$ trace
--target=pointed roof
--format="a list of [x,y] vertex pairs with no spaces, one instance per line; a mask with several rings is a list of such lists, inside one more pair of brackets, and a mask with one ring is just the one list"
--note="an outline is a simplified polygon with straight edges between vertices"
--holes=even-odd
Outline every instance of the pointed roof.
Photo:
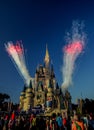
[[48,47],[46,43],[46,57],[49,57]]
[[46,43],[46,49],[45,60],[44,58],[45,63],[47,63],[48,64],[50,60],[50,58],[47,45]]
[[30,80],[29,88],[32,88],[32,81]]
[[55,77],[55,72],[54,74],[53,64],[51,64],[51,75],[54,79]]
[[50,79],[48,88],[52,88],[51,80]]
[[56,89],[59,89],[59,86],[57,82],[56,87]]
[[25,83],[24,86],[22,93],[23,92],[25,92],[27,88]]

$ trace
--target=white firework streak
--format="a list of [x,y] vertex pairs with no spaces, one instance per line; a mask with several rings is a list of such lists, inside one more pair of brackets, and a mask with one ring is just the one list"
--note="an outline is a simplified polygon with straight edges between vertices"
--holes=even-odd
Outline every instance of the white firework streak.
[[18,53],[17,50],[16,50],[14,45],[12,44],[14,43],[8,42],[7,46],[6,44],[5,46],[6,50],[10,56],[11,59],[16,67],[16,68],[28,86],[30,82],[30,78],[31,78],[28,71],[26,67],[24,56],[24,54],[22,53]]
[[79,54],[77,51],[75,54],[71,54],[71,55],[67,53],[64,54],[64,62],[62,70],[63,70],[63,81],[64,81],[62,85],[63,89],[66,89],[70,86],[68,85],[72,85],[72,76],[74,69],[75,61],[77,57]]
[[[67,38],[66,40],[69,44],[64,47],[69,47],[69,49],[71,49],[67,51],[65,49],[64,51],[64,55],[63,62],[62,70],[63,82],[61,86],[62,91],[66,90],[71,84],[72,86],[72,77],[74,70],[75,62],[80,53],[82,53],[82,51],[85,45],[85,42],[86,36],[82,29],[83,27],[83,23],[79,24],[78,21],[74,21],[73,24],[72,28],[72,32],[67,34]],[[78,44],[77,45],[77,46],[74,45]],[[73,51],[72,52],[71,54],[71,51]],[[75,48],[76,46],[76,50]],[[80,47],[80,51],[79,49]],[[70,51],[69,53],[68,51]]]

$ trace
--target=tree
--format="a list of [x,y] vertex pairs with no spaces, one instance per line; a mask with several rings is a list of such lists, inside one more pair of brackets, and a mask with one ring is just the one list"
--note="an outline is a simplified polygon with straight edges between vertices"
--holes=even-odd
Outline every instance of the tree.
[[3,111],[7,110],[8,106],[8,102],[5,101],[11,98],[10,97],[8,94],[4,93],[0,93],[0,110],[5,110]]
[[6,99],[10,99],[10,96],[9,95],[4,93],[5,94],[1,93],[0,94],[0,104],[6,100]]
[[94,113],[94,100],[92,99],[88,99],[87,97],[84,101],[83,106],[83,111],[85,114],[88,113]]

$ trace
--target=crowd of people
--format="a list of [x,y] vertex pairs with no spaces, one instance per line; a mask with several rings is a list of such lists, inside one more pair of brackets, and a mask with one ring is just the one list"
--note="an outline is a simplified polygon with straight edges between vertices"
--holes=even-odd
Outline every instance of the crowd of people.
[[75,113],[73,116],[67,116],[67,117],[65,116],[60,113],[57,114],[53,113],[52,116],[38,116],[34,114],[16,115],[14,111],[13,113],[9,115],[10,114],[5,113],[1,114],[0,117],[0,130],[93,130],[94,128],[94,121],[93,114],[89,114],[86,116],[80,116]]

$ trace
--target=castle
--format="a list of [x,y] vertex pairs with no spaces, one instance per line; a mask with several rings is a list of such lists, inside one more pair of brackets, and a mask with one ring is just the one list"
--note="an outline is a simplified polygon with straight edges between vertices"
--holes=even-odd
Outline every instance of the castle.
[[53,66],[51,63],[51,61],[48,50],[47,45],[46,48],[46,53],[44,59],[44,65],[39,65],[36,70],[35,75],[35,77],[30,80],[30,83],[28,87],[25,84],[23,91],[21,92],[20,99],[20,109],[26,111],[30,110],[29,109],[34,107],[40,105],[46,110],[44,111],[53,111],[55,109],[59,109],[57,110],[64,109],[68,109],[70,105],[68,104],[71,104],[71,97],[69,92],[67,91],[63,94],[60,87],[57,82],[56,79],[54,71]]

